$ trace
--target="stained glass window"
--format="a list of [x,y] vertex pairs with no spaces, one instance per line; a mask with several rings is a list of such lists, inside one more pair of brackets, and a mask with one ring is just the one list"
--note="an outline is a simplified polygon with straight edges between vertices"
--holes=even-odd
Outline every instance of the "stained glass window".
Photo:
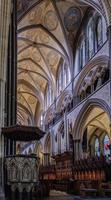
[[100,156],[100,143],[98,138],[96,138],[95,141],[95,154],[96,156]]
[[104,146],[104,155],[107,156],[110,154],[110,151],[108,146],[110,142],[110,140],[108,136],[109,135],[105,135],[103,143],[105,144],[103,144]]

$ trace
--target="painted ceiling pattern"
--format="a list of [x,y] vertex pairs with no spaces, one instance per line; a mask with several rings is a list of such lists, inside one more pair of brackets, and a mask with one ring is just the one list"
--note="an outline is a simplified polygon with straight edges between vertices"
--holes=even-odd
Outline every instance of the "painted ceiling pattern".
[[[83,17],[90,3],[86,4],[84,0],[21,0],[17,0],[18,18],[18,32],[17,36],[18,44],[18,123],[24,124],[28,124],[37,125],[39,116],[44,107],[44,96],[47,84],[50,84],[54,92],[56,89],[56,76],[58,67],[62,58],[68,67],[72,68],[73,58],[73,49],[74,39],[80,26]],[[89,1],[95,3],[99,10],[100,8],[99,1],[94,1]]]

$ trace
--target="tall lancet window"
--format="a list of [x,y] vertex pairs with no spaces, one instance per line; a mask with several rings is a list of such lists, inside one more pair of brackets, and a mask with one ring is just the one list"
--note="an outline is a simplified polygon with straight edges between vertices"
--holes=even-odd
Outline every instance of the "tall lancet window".
[[79,58],[78,56],[79,60],[79,66],[80,70],[84,67],[85,63],[85,39],[83,38],[80,44],[79,51]]
[[96,27],[96,44],[97,42],[96,46],[97,44],[97,49],[101,46],[103,42],[103,38],[102,25],[102,18],[100,16],[97,18]]
[[94,52],[94,27],[93,20],[91,20],[88,25],[88,39],[87,37],[88,45],[88,57],[89,59],[93,56]]
[[70,82],[71,78],[70,74],[70,70],[68,66],[65,64],[64,67],[63,71],[64,69],[63,78],[63,87],[65,88]]
[[95,141],[95,154],[96,156],[100,156],[100,143],[98,138],[96,138]]
[[109,135],[105,135],[103,143],[104,147],[104,155],[106,156],[110,155],[110,153],[109,146],[108,146],[110,142],[110,140],[108,136]]
[[45,107],[46,109],[52,104],[54,99],[54,95],[53,88],[52,89],[51,85],[47,85],[46,91],[45,102]]
[[70,70],[66,63],[63,63],[63,61],[59,67],[57,75],[57,93],[58,95],[61,94],[61,93],[66,87],[69,83],[71,79]]

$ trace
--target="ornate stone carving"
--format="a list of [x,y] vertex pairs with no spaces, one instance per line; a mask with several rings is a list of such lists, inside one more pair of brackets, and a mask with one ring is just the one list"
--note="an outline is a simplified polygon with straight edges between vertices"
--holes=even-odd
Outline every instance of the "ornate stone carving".
[[93,85],[96,80],[99,79],[97,80],[101,79],[98,84],[99,84],[99,87],[102,83],[101,82],[102,78],[105,74],[107,70],[108,65],[107,67],[107,65],[102,65],[104,66],[96,66],[91,70],[90,71],[85,77],[82,82],[79,88],[80,88],[78,93],[80,94],[84,92],[85,92],[88,87],[89,86]]
[[71,95],[69,93],[68,96],[67,94],[63,100],[61,107],[61,111],[63,111],[71,101],[72,99]]
[[[32,184],[37,183],[38,179],[38,166],[39,162],[36,157],[22,156],[24,155],[20,156],[10,157],[6,158],[5,163],[7,172],[8,184],[12,186],[11,187],[12,191],[15,191],[16,188],[26,188],[27,190],[27,184],[29,187],[31,183]],[[16,186],[15,184],[16,182]]]

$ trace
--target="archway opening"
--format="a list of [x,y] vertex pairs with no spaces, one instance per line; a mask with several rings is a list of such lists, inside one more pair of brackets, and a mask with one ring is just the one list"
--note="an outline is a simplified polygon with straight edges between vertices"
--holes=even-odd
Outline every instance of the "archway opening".
[[108,114],[103,109],[98,106],[92,106],[89,110],[84,118],[82,122],[81,138],[82,144],[82,157],[90,157],[98,156],[96,157],[105,156],[106,160],[110,155],[111,157],[110,146],[110,120]]

